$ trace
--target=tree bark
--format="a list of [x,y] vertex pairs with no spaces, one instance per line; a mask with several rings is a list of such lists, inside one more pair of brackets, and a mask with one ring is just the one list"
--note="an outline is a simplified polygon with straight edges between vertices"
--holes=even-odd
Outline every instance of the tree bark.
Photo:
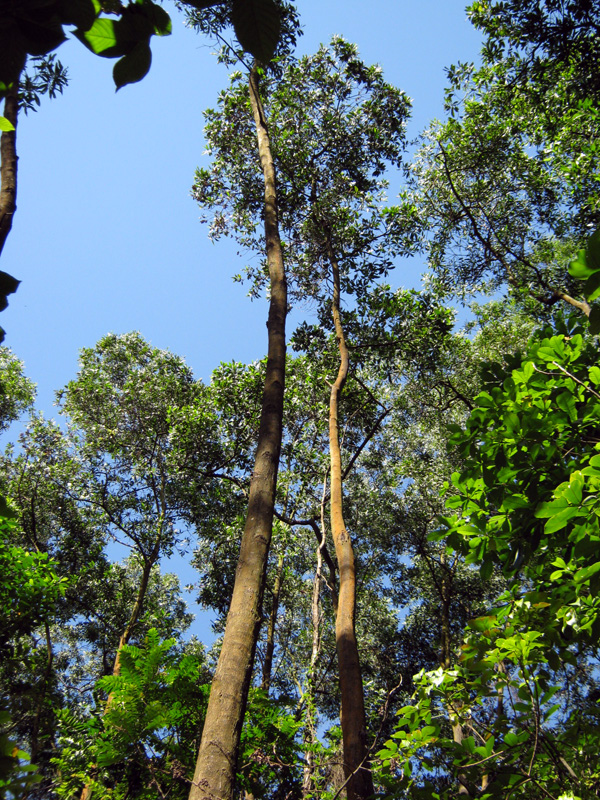
[[273,591],[272,608],[269,620],[265,653],[262,676],[261,688],[268,693],[270,689],[273,658],[275,642],[275,632],[278,614],[280,596],[283,582],[284,554],[282,553],[279,558],[276,577]]
[[356,580],[353,547],[343,519],[343,485],[339,425],[338,421],[339,401],[347,376],[349,367],[349,355],[340,315],[340,282],[339,267],[328,235],[327,242],[328,254],[332,269],[333,283],[332,313],[340,355],[340,363],[337,378],[331,388],[329,418],[329,431],[331,490],[330,504],[331,528],[338,562],[339,582],[339,593],[336,620],[336,638],[341,696],[341,722],[343,742],[344,773],[347,780],[347,800],[363,800],[374,795],[374,790],[368,755],[363,689],[355,630]]
[[259,93],[258,72],[255,64],[249,78],[250,97],[265,185],[265,230],[266,250],[270,279],[270,301],[268,323],[268,356],[255,465],[250,485],[247,517],[241,544],[232,598],[226,624],[222,649],[214,677],[194,777],[189,796],[190,800],[232,800],[241,731],[245,711],[261,617],[262,597],[271,535],[283,424],[283,401],[285,374],[287,294],[282,250],[279,234],[275,172],[265,116]]
[[18,89],[19,83],[17,79],[6,95],[4,106],[4,117],[14,126],[15,130],[3,132],[0,137],[0,255],[3,249],[6,240],[12,226],[13,217],[16,210],[17,178],[17,169],[16,132],[18,113]]
[[308,798],[313,790],[313,776],[315,768],[315,759],[311,747],[317,741],[317,736],[314,700],[314,689],[316,666],[320,651],[321,635],[321,609],[320,600],[322,581],[323,555],[326,539],[325,514],[325,500],[327,488],[327,475],[323,487],[323,496],[321,504],[321,517],[320,540],[316,552],[316,567],[313,585],[311,608],[312,630],[312,643],[311,656],[306,685],[307,697],[304,736],[304,744],[309,745],[305,752],[305,763],[303,771],[302,798]]

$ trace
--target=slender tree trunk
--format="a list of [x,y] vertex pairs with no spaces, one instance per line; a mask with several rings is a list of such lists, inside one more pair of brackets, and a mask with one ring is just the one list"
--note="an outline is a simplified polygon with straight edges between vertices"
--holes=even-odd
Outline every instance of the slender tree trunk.
[[[314,689],[316,666],[320,651],[321,635],[321,609],[320,598],[322,582],[323,558],[323,550],[326,540],[326,533],[324,507],[327,488],[327,476],[324,481],[323,494],[321,505],[321,523],[320,540],[316,552],[317,563],[314,577],[311,607],[312,627],[312,641],[311,656],[307,680],[307,690],[308,698],[306,706],[306,718],[304,733],[304,743],[313,746],[317,739],[314,698]],[[303,771],[303,780],[302,797],[307,798],[313,789],[313,776],[315,768],[314,755],[309,746],[305,754],[305,765]]]
[[263,667],[261,687],[264,691],[269,692],[270,687],[274,649],[275,637],[275,632],[279,606],[279,602],[283,580],[284,554],[282,553],[279,557],[275,582],[273,592],[272,607],[268,625],[265,657]]
[[349,365],[349,354],[341,321],[340,308],[340,285],[339,266],[328,237],[328,252],[333,274],[333,298],[332,309],[336,336],[340,354],[340,364],[337,377],[331,389],[329,419],[329,435],[331,478],[331,497],[330,501],[331,527],[338,562],[339,582],[339,594],[336,621],[336,638],[341,696],[341,721],[343,740],[344,771],[347,780],[347,800],[363,800],[373,795],[374,790],[368,755],[363,689],[355,630],[356,580],[353,547],[343,519],[343,486],[339,426],[338,422],[339,400],[347,377]]
[[256,64],[250,74],[250,99],[257,132],[258,145],[265,183],[265,228],[266,250],[270,279],[270,301],[268,323],[268,356],[255,465],[250,485],[247,517],[241,545],[232,598],[227,619],[222,649],[213,680],[194,777],[189,796],[190,800],[232,800],[241,731],[245,711],[261,617],[262,597],[272,530],[272,523],[283,426],[283,401],[285,374],[285,325],[287,310],[287,293],[283,260],[278,224],[275,173],[265,117],[259,93]]
[[19,83],[18,78],[6,95],[4,106],[4,116],[14,126],[15,130],[3,132],[0,137],[0,255],[3,249],[6,240],[12,226],[13,217],[16,210],[17,180],[17,169],[16,132],[18,113],[18,89]]
[[[129,643],[134,629],[142,613],[150,576],[152,568],[158,559],[160,545],[158,540],[153,553],[149,559],[144,559],[144,564],[139,587],[133,609],[126,627],[121,636],[118,645],[113,668],[113,676],[119,676],[121,669],[121,654],[123,647]],[[107,702],[107,708],[110,703],[110,695]]]

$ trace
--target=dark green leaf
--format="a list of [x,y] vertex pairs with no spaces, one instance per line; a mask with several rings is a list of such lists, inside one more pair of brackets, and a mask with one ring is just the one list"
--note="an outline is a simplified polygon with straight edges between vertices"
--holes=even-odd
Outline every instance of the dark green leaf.
[[78,28],[83,31],[88,29],[92,26],[97,15],[93,0],[59,0],[57,7],[63,23],[69,25],[74,25]]
[[590,331],[594,336],[600,333],[600,306],[594,305],[592,307],[589,319]]
[[133,49],[116,63],[113,72],[113,76],[117,90],[125,85],[139,81],[148,73],[151,65],[152,56],[149,42],[138,42]]
[[598,270],[589,277],[586,282],[583,290],[588,302],[595,300],[600,294],[600,270]]
[[590,238],[586,250],[586,260],[588,267],[594,270],[600,270],[600,230],[598,228]]
[[232,21],[238,41],[244,50],[250,53],[259,61],[263,63],[269,63],[275,52],[279,37],[281,25],[280,11],[273,0],[233,0]]
[[154,33],[159,36],[170,35],[172,31],[172,23],[169,14],[160,6],[154,3],[152,3],[145,7],[146,12],[153,25]]

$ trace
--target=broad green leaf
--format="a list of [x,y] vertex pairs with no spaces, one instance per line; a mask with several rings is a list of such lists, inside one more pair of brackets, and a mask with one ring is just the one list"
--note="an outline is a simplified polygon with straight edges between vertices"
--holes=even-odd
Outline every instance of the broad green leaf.
[[569,502],[563,497],[559,498],[546,503],[542,503],[535,511],[535,517],[540,518],[546,518],[551,517],[561,512],[570,507]]
[[549,518],[544,527],[544,533],[548,535],[564,528],[571,519],[578,515],[579,511],[577,507],[569,506],[568,507]]
[[556,399],[557,406],[563,411],[568,414],[571,421],[576,420],[576,401],[572,394],[568,392],[561,392]]
[[0,131],[10,132],[15,130],[14,125],[7,119],[3,116],[0,116]]
[[33,19],[25,17],[17,17],[16,23],[19,31],[24,40],[26,48],[26,52],[32,55],[45,55],[55,49],[66,40],[62,25],[58,19],[54,16],[50,16],[47,20],[42,20],[41,14],[39,19]]
[[88,30],[82,31],[74,30],[74,35],[87,47],[95,54],[105,57],[114,57],[124,55],[124,51],[118,47],[117,42],[116,22],[113,19],[101,18],[96,20]]
[[468,621],[468,627],[476,631],[481,632],[485,632],[489,630],[494,627],[497,623],[497,618],[494,616],[481,616]]
[[[596,366],[592,366],[589,371],[589,377],[592,382],[596,385],[600,385],[600,368]],[[600,455],[599,458],[599,463],[600,465]]]
[[490,557],[486,556],[483,560],[480,569],[480,576],[482,581],[487,581],[491,576],[493,572],[493,561]]
[[268,63],[274,55],[278,42],[281,26],[280,11],[273,0],[234,0],[231,17],[237,38],[243,49],[250,53],[259,61],[263,63]]
[[586,581],[595,574],[600,571],[600,562],[597,562],[589,566],[581,569],[580,569],[575,573],[574,580],[575,584],[580,584]]

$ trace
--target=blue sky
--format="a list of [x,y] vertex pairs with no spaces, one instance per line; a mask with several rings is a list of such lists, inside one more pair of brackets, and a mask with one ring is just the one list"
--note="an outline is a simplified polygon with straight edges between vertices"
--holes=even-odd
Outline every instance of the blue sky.
[[[169,1],[164,3],[173,20],[173,35],[152,41],[153,63],[148,77],[115,93],[111,73],[114,61],[95,57],[73,39],[59,48],[59,59],[68,67],[70,81],[64,95],[53,101],[44,100],[40,112],[21,118],[18,130],[19,176],[17,211],[0,266],[23,282],[0,321],[7,332],[6,344],[25,362],[27,375],[38,384],[38,407],[52,417],[54,392],[76,375],[78,348],[92,346],[104,333],[137,330],[156,347],[168,348],[185,358],[197,376],[207,381],[220,361],[249,361],[263,357],[266,350],[266,303],[247,299],[245,287],[231,281],[243,267],[232,244],[210,242],[190,193],[195,167],[206,163],[202,110],[215,105],[219,90],[227,86],[227,70],[216,62],[211,44],[183,26],[183,18]],[[444,66],[476,59],[481,39],[466,18],[464,0],[371,0],[299,0],[298,6],[305,32],[299,43],[299,54],[313,52],[336,33],[357,44],[364,61],[381,64],[386,79],[413,97],[413,115],[408,134],[414,136],[443,111]],[[401,263],[393,280],[396,285],[417,286],[421,264]]]

